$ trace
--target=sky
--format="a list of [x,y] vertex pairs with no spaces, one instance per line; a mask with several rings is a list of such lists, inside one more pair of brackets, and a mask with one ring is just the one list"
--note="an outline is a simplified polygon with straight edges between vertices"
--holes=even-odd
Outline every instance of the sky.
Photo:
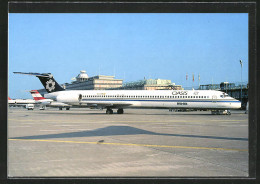
[[[178,85],[185,87],[197,86],[201,84],[218,84],[225,81],[232,82],[241,82],[241,66],[239,60],[243,60],[242,75],[242,82],[248,81],[248,13],[242,13],[116,13],[47,13],[43,14],[39,13],[9,13],[8,47],[9,51],[8,86],[8,93],[11,98],[32,98],[28,91],[34,89],[42,89],[43,87],[38,78],[33,76],[13,74],[13,72],[28,72],[51,73],[59,84],[69,82],[84,69],[89,76],[102,75],[115,75],[115,78],[130,82],[145,79],[167,79]],[[194,83],[191,77],[194,73]],[[200,80],[197,79],[200,74]]]

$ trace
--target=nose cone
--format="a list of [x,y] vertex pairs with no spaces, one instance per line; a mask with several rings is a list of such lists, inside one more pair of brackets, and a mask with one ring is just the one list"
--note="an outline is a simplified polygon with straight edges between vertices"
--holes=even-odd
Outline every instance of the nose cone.
[[235,104],[235,109],[240,109],[241,107],[241,102],[239,101],[238,100]]

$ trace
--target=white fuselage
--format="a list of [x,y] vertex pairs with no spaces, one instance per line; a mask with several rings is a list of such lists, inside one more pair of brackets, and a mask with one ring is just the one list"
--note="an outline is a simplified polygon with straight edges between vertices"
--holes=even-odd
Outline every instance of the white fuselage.
[[109,107],[116,108],[120,107],[125,108],[149,108],[190,109],[239,109],[241,106],[241,102],[229,96],[223,92],[219,91],[209,90],[73,90],[69,91],[62,91],[50,93],[45,95],[45,98],[49,98],[59,102],[65,103],[71,105],[76,105],[89,106],[94,105],[102,107]]
[[14,99],[12,100],[8,100],[8,104],[19,104],[17,105],[22,104],[24,105],[29,104],[34,104],[35,102],[35,100],[29,99]]

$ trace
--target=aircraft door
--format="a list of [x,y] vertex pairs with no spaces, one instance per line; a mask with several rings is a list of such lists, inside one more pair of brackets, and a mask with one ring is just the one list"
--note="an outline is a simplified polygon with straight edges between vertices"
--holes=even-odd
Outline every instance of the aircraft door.
[[216,103],[217,97],[218,96],[214,95],[212,97],[212,102],[215,103]]
[[78,100],[81,101],[82,99],[82,94],[79,94]]
[[81,102],[83,96],[81,95],[83,94],[79,94],[78,101],[79,99],[79,105],[83,104]]

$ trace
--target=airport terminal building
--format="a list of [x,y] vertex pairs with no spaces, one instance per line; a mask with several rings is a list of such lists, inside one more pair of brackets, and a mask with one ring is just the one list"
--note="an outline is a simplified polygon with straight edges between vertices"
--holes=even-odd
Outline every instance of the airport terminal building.
[[121,79],[115,79],[114,76],[99,75],[91,77],[88,77],[87,73],[86,75],[86,71],[82,70],[78,76],[73,79],[75,80],[71,83],[66,83],[61,85],[64,89],[77,90],[101,90],[113,88],[118,88],[122,86],[123,80]]
[[124,86],[118,88],[118,89],[129,90],[170,90],[172,89],[177,90],[181,90],[183,89],[181,85],[176,85],[176,84],[171,82],[171,80],[159,79],[146,79],[137,81],[133,82],[129,82],[122,85]]

